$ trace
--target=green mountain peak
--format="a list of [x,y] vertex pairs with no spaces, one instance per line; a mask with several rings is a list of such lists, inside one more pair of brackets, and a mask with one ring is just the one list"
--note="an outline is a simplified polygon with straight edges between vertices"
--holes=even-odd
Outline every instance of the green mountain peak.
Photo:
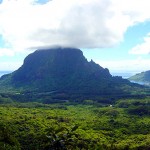
[[114,77],[110,74],[108,69],[104,68],[97,64],[92,60],[89,63],[83,55],[82,50],[75,48],[64,48],[58,47],[56,48],[52,48],[44,50],[38,50],[30,54],[26,57],[22,66],[17,70],[10,74],[2,76],[0,80],[0,90],[9,90],[7,89],[15,90],[35,92],[49,92],[53,91],[62,92],[73,94],[84,95],[121,95],[128,94],[134,92],[134,86],[137,90],[142,88],[138,85],[130,83],[128,80],[123,79],[120,77]]

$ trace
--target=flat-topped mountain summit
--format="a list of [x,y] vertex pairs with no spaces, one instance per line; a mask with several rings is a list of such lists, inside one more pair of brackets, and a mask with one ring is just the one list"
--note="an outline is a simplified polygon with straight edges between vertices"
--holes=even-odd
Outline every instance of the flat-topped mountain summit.
[[88,94],[95,95],[93,94],[104,95],[118,94],[127,93],[131,93],[133,88],[134,87],[138,88],[138,85],[130,83],[128,80],[123,79],[120,77],[114,77],[110,74],[108,69],[104,68],[97,64],[93,61],[88,62],[86,58],[84,57],[82,52],[80,49],[72,48],[64,48],[58,47],[60,48],[53,48],[45,50],[38,50],[31,54],[26,57],[22,66],[17,70],[10,74],[2,76],[0,80],[0,89],[12,89],[24,91],[33,91],[40,92],[53,91],[57,91],[71,93],[77,93],[83,95]]
[[[111,76],[108,71],[107,69],[104,69],[98,65],[93,62],[88,62],[83,55],[82,51],[78,49],[72,48],[53,48],[55,49],[42,50],[38,50],[31,54],[27,57],[25,58],[24,63],[13,75],[13,78],[12,78],[14,82],[23,83],[27,84],[28,83],[32,83],[32,81],[36,81],[41,82],[41,81],[46,79],[48,80],[53,78],[56,84],[56,80],[60,80],[57,82],[62,82],[63,79],[69,80],[69,78],[73,78],[73,76],[79,77],[85,75],[95,74],[99,73],[102,76]],[[58,85],[61,86],[61,84]],[[52,82],[50,85],[51,86]]]

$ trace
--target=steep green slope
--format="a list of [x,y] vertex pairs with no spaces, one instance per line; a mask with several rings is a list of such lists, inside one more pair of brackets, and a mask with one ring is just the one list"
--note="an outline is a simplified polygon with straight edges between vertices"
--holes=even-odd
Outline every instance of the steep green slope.
[[135,75],[129,78],[130,81],[133,81],[141,84],[145,84],[150,86],[150,69],[149,71],[143,72]]
[[138,85],[130,83],[128,80],[123,79],[120,77],[112,77],[108,69],[105,69],[92,61],[88,62],[84,56],[81,50],[73,48],[63,48],[54,48],[46,50],[38,50],[31,54],[25,58],[24,63],[19,69],[12,73],[7,75],[2,76],[0,80],[0,90],[17,90],[33,92],[47,92],[56,91],[62,93],[70,93],[76,95],[84,96],[93,95],[117,95],[132,94],[141,91],[142,87]]

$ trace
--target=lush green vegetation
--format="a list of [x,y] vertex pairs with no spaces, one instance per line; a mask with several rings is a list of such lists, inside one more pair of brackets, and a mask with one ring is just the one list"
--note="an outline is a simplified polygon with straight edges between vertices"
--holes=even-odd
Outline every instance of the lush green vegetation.
[[10,74],[2,76],[0,79],[0,150],[89,150],[126,150],[130,149],[137,150],[150,150],[150,96],[149,98],[150,88],[135,84],[119,77],[114,77],[110,74],[108,69],[103,68],[92,61],[88,62],[79,49],[69,48],[57,48],[44,51],[36,51],[25,58],[24,63],[19,69]]
[[3,94],[3,97],[0,97],[1,101],[0,110],[0,149],[3,150],[30,150],[47,150],[51,149],[58,150],[85,149],[85,150],[89,149],[94,150],[94,149],[103,150],[121,150],[119,149],[125,150],[129,149],[138,150],[146,150],[150,149],[150,96],[142,99],[124,99],[116,101],[112,105],[108,104],[100,103],[90,100],[82,101],[82,104],[79,104],[71,102],[52,104],[44,104],[35,102],[25,103],[21,103],[15,102],[7,96],[5,98]]

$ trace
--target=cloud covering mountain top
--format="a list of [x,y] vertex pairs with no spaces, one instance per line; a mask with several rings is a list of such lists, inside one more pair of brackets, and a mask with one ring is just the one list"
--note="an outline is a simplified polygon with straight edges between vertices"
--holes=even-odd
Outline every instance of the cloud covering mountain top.
[[[150,10],[148,6],[149,2],[148,0],[132,0],[132,2],[128,0],[66,0],[53,0],[43,4],[39,4],[36,0],[15,0],[4,0],[0,5],[0,34],[3,40],[5,51],[5,53],[10,51],[10,49],[14,52],[19,52],[28,49],[33,49],[39,47],[57,45],[73,47],[88,48],[98,48],[111,47],[123,41],[123,37],[128,28],[140,22],[143,22],[150,19]],[[3,50],[1,47],[1,51]]]

